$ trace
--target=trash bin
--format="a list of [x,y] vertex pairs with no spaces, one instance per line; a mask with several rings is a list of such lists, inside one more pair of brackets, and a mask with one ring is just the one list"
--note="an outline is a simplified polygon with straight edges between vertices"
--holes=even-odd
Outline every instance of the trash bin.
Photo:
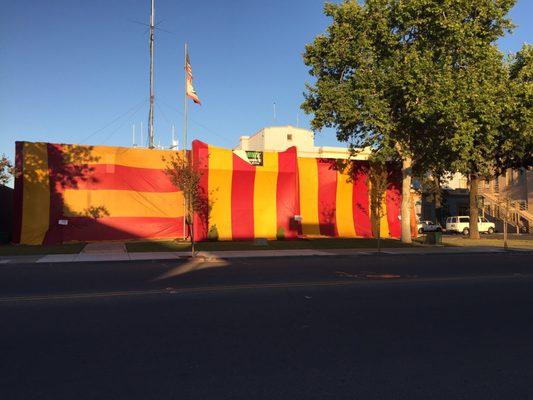
[[441,245],[442,243],[442,232],[428,232],[426,235],[425,240],[425,244],[437,245]]

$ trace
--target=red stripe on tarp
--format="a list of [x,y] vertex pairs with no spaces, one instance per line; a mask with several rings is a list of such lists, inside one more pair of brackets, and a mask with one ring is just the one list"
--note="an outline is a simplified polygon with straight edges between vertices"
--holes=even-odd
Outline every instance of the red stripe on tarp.
[[353,168],[353,212],[355,232],[357,236],[368,237],[373,237],[369,207],[369,194],[367,182],[368,171],[369,167],[368,162],[360,161],[354,161]]
[[15,177],[14,184],[13,211],[13,220],[12,243],[20,243],[22,225],[23,195],[23,176],[24,142],[17,141],[15,144],[15,167],[19,174],[19,175]]
[[299,224],[294,220],[294,216],[300,214],[298,198],[297,154],[296,147],[291,147],[285,151],[278,153],[278,171],[276,195],[277,215],[277,229],[279,234],[283,231],[283,238],[296,238],[299,232]]
[[401,204],[401,174],[399,174],[399,170],[392,164],[387,165],[388,175],[388,183],[386,191],[386,200],[387,218],[389,229],[389,233],[391,237],[397,238],[401,237],[401,220],[399,219]]
[[50,199],[49,224],[49,228],[44,237],[43,244],[47,245],[58,244],[70,239],[64,236],[64,230],[62,225],[59,225],[59,220],[64,219],[63,214],[63,208],[64,200],[63,193],[66,186],[73,186],[78,182],[86,178],[87,171],[81,166],[75,169],[72,165],[63,164],[63,149],[61,145],[47,143],[47,151],[49,175]]
[[251,165],[233,153],[232,187],[231,190],[231,205],[232,237],[233,240],[249,240],[254,238],[254,191],[255,167]]
[[183,223],[183,218],[139,217],[104,217],[96,219],[88,217],[72,217],[68,219],[68,225],[61,226],[64,241],[93,241],[116,240],[147,239],[177,238],[182,237]]
[[318,179],[318,206],[320,235],[329,236],[338,236],[335,220],[336,208],[336,196],[337,172],[335,160],[329,159],[317,159]]
[[[77,181],[74,188],[78,189],[95,190],[129,190],[141,192],[175,192],[179,190],[173,185],[168,176],[163,169],[158,169],[142,168],[111,164],[95,164],[89,166],[90,172],[84,180]],[[66,188],[73,188],[69,184]]]
[[206,240],[208,236],[209,210],[208,176],[208,163],[209,153],[207,144],[197,140],[192,141],[192,154],[194,167],[202,174],[199,182],[201,202],[201,209],[194,214],[194,230],[195,228],[194,237],[195,241],[199,241]]

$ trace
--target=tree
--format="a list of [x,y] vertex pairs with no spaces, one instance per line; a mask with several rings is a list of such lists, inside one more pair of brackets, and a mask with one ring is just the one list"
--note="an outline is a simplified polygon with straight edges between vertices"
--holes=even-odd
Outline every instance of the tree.
[[5,185],[9,182],[11,178],[15,177],[19,174],[18,173],[16,169],[10,161],[4,154],[0,158],[0,185]]
[[477,239],[479,235],[477,223],[479,215],[478,194],[479,181],[493,175],[496,162],[496,154],[503,125],[503,113],[509,97],[505,68],[503,62],[503,56],[494,45],[479,49],[476,54],[465,61],[465,67],[457,73],[457,84],[454,91],[458,104],[454,122],[457,133],[449,141],[450,150],[456,155],[452,168],[469,177],[470,199],[469,203],[470,229],[470,238]]
[[525,44],[520,51],[511,56],[507,64],[508,80],[507,84],[509,95],[503,111],[503,125],[497,147],[496,163],[497,172],[502,172],[508,168],[527,168],[533,166],[533,45]]
[[[336,127],[338,140],[349,142],[351,147],[371,146],[402,160],[402,242],[410,242],[410,193],[413,168],[418,154],[427,149],[440,153],[452,144],[468,143],[468,129],[477,127],[474,121],[477,110],[472,110],[472,101],[478,108],[480,103],[476,97],[484,86],[471,95],[465,92],[464,82],[469,82],[472,89],[481,74],[469,75],[482,69],[484,65],[491,65],[484,59],[490,56],[493,42],[512,26],[505,16],[513,4],[513,0],[479,2],[472,0],[412,0],[407,2],[398,0],[368,0],[361,4],[355,1],[346,1],[341,4],[326,4],[324,10],[333,20],[326,35],[320,35],[305,49],[304,60],[316,82],[308,86],[302,109],[314,115],[310,125],[316,130],[326,127]],[[482,112],[481,119],[488,116]],[[426,157],[417,161],[423,163]]]
[[194,226],[194,213],[205,214],[206,198],[200,185],[200,181],[203,174],[193,164],[186,154],[179,152],[166,161],[165,172],[169,177],[174,186],[178,188],[183,194],[185,206],[185,222],[187,226],[191,243],[191,252],[193,258],[195,255]]

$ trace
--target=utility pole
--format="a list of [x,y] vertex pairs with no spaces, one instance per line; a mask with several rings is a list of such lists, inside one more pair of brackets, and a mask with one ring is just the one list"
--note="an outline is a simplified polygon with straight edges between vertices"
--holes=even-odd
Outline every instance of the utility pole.
[[150,61],[150,100],[149,119],[148,123],[149,127],[149,148],[154,148],[154,98],[155,100],[154,91],[154,46],[155,16],[155,0],[151,0],[150,29],[149,41]]

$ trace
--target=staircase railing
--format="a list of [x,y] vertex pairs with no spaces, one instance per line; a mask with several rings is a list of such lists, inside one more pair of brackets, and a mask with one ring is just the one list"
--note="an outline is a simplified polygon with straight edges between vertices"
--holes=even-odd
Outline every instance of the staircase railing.
[[506,210],[508,215],[510,215],[512,223],[518,227],[522,225],[521,219],[527,221],[530,229],[533,227],[533,214],[528,211],[527,203],[506,199],[505,194],[499,191],[495,193],[490,191],[485,188],[480,187],[479,193],[484,198],[484,207],[484,211],[493,217],[501,219],[504,219]]

